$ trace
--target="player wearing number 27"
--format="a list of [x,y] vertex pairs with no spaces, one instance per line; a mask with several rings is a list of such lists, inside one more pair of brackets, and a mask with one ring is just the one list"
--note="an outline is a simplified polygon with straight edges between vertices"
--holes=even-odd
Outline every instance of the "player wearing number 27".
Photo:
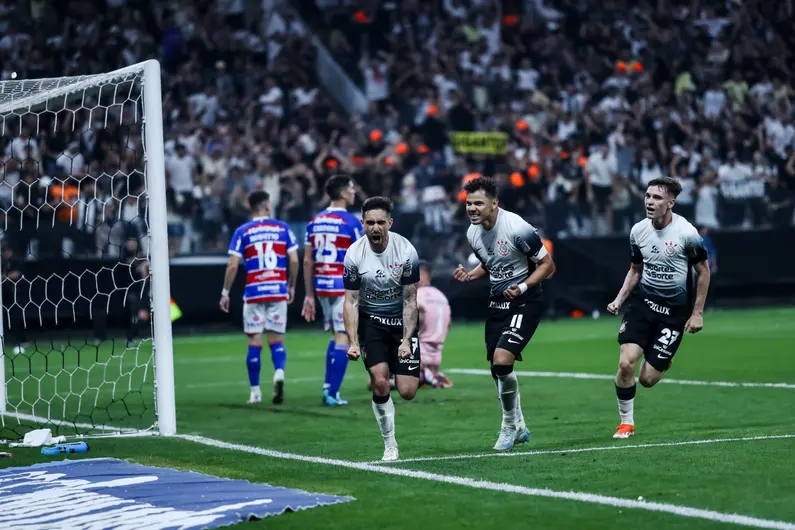
[[270,218],[269,193],[255,190],[247,199],[254,219],[238,227],[232,236],[229,248],[229,261],[226,269],[222,294],[219,304],[224,313],[229,311],[229,293],[237,274],[240,262],[244,263],[246,274],[243,311],[244,331],[248,338],[247,364],[250,386],[249,404],[261,402],[261,393],[259,383],[263,332],[267,332],[274,370],[274,380],[273,404],[283,403],[286,355],[283,337],[286,331],[287,305],[293,301],[298,270],[297,242],[294,233],[285,222]]
[[[636,392],[635,371],[639,360],[646,358],[640,369],[639,380],[644,387],[651,387],[658,383],[669,368],[682,339],[682,332],[698,333],[703,327],[703,311],[709,285],[710,275],[706,251],[698,231],[684,218],[671,211],[682,188],[675,179],[664,177],[649,181],[645,196],[646,219],[634,225],[630,233],[630,250],[631,266],[618,295],[607,307],[609,312],[617,315],[625,301],[629,304],[619,329],[620,359],[615,384],[621,423],[613,437],[623,439],[634,435],[634,400]],[[693,268],[698,273],[698,283],[693,294]]]
[[331,329],[333,334],[326,351],[326,371],[322,399],[324,406],[345,406],[348,402],[342,399],[339,392],[348,364],[348,339],[345,333],[343,317],[343,306],[345,290],[343,283],[344,258],[349,247],[363,235],[361,221],[346,210],[354,203],[355,191],[353,181],[347,176],[339,175],[330,178],[326,184],[326,191],[331,201],[330,206],[317,214],[307,226],[304,259],[304,269],[305,297],[301,314],[308,323],[315,319],[315,293],[319,297],[326,330]]

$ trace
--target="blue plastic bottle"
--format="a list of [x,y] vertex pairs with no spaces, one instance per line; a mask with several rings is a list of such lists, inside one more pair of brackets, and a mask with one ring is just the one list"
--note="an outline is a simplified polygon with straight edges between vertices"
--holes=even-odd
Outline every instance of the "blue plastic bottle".
[[42,447],[41,452],[42,455],[55,455],[67,453],[81,453],[86,452],[90,449],[86,442],[82,442],[65,443],[57,444],[51,447]]

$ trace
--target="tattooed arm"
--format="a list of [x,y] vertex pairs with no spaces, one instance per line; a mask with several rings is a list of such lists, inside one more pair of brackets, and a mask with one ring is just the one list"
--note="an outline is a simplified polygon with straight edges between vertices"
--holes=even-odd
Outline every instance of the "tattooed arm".
[[403,358],[407,358],[411,356],[412,339],[417,331],[419,313],[417,301],[417,283],[403,286],[403,340],[398,354]]

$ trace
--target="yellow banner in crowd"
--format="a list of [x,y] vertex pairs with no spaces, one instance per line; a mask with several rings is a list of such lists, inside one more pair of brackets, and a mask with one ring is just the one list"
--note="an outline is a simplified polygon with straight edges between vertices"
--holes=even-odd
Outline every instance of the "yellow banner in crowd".
[[505,155],[507,151],[508,134],[503,132],[451,132],[451,138],[452,144],[456,152],[461,153],[470,153],[500,155]]

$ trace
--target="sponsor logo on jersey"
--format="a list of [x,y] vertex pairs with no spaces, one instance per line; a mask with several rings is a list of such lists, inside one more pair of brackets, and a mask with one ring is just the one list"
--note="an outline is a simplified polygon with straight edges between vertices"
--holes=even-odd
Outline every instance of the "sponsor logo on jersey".
[[401,364],[419,365],[420,361],[420,360],[413,357],[409,357],[411,358],[399,358],[398,362]]
[[323,264],[314,271],[317,273],[332,273],[337,271],[338,270],[334,267],[328,264]]
[[653,254],[659,254],[659,247],[656,245],[652,245],[651,251],[649,251]]
[[398,317],[383,317],[375,315],[369,315],[370,319],[382,325],[394,327],[402,327],[403,323],[402,322],[402,318]]
[[389,265],[390,275],[393,280],[399,280],[403,272],[403,268],[404,268],[403,264],[399,263],[394,263]]
[[491,309],[505,310],[510,308],[510,302],[508,301],[493,301],[493,300],[489,302],[489,304],[488,308]]
[[496,250],[499,255],[503,257],[504,257],[508,256],[509,250],[508,242],[504,240],[501,240],[496,242]]
[[664,253],[667,258],[672,258],[676,255],[678,248],[678,244],[673,242],[665,242],[665,246]]
[[281,277],[281,272],[274,270],[266,270],[256,274],[253,278],[253,281],[256,282],[265,281],[273,279],[277,279]]
[[381,280],[379,279],[384,279],[386,276],[384,270],[380,269],[376,271],[375,278]]
[[365,292],[364,294],[366,299],[371,300],[388,301],[395,300],[401,297],[402,291],[402,287],[395,287],[385,290],[378,290],[370,288],[365,288]]
[[501,280],[514,277],[515,265],[513,264],[503,266],[501,265],[496,265],[489,267],[489,272],[492,280]]
[[284,228],[278,225],[272,225],[266,224],[264,225],[260,224],[247,229],[245,232],[246,235],[253,235],[262,232],[280,232],[284,231]]
[[658,303],[652,301],[646,298],[644,300],[648,307],[653,311],[657,313],[665,315],[670,316],[670,310],[671,308]]
[[676,269],[671,266],[644,262],[644,269],[643,273],[650,278],[664,280],[673,280],[676,272]]

